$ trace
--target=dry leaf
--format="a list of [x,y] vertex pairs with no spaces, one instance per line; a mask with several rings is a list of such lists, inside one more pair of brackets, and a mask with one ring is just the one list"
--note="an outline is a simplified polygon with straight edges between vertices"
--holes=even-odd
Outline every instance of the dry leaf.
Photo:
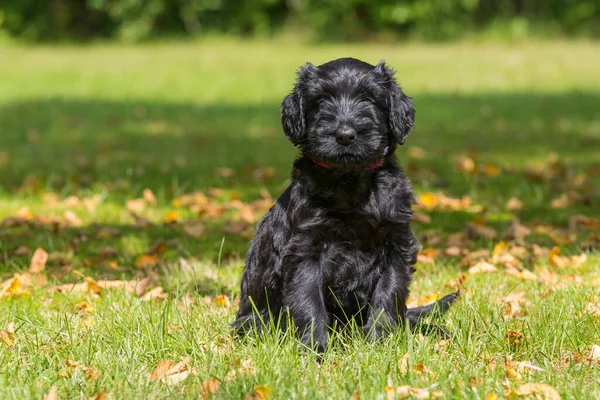
[[568,195],[565,193],[558,197],[553,199],[550,203],[550,207],[554,209],[560,209],[565,208],[569,206],[570,202]]
[[507,318],[514,318],[522,314],[522,307],[526,302],[525,295],[527,294],[524,292],[520,292],[518,293],[513,293],[507,296],[499,299],[506,305],[503,311],[503,316]]
[[523,207],[523,202],[518,199],[514,197],[512,197],[507,201],[506,205],[506,209],[510,211],[517,211],[522,209]]
[[143,197],[146,202],[150,204],[155,205],[158,203],[154,194],[150,189],[146,188],[143,192]]
[[39,273],[45,270],[45,266],[48,260],[48,253],[41,248],[37,248],[34,253],[32,257],[29,269],[30,273]]
[[220,307],[230,307],[231,303],[231,302],[228,296],[224,295],[218,295],[220,296],[216,296],[214,300],[215,305],[219,306]]
[[102,227],[97,231],[96,235],[96,239],[103,239],[112,238],[120,236],[121,233],[119,229],[111,227]]
[[148,377],[149,380],[154,381],[159,380],[164,383],[170,385],[175,385],[182,382],[189,376],[191,372],[189,366],[190,359],[187,357],[175,364],[169,360],[163,360],[159,361],[155,369]]
[[243,399],[246,400],[266,400],[270,399],[273,395],[273,393],[270,387],[266,385],[258,385],[260,386],[255,386],[252,392],[248,394],[245,395]]
[[492,177],[499,176],[502,172],[502,171],[498,166],[491,164],[486,164],[483,169],[483,173],[487,176]]
[[533,396],[539,400],[560,400],[561,396],[555,388],[546,384],[538,383],[527,383],[516,389],[514,392],[517,396]]
[[197,220],[198,221],[186,221],[183,226],[183,232],[187,235],[195,238],[199,238],[202,237],[205,232],[205,226],[201,221]]
[[590,353],[589,358],[596,360],[600,359],[600,346],[598,345],[593,345],[591,350]]
[[205,381],[200,384],[199,397],[201,400],[205,400],[210,398],[217,392],[220,382],[214,379],[210,379],[206,381]]
[[72,211],[66,211],[64,214],[64,218],[67,223],[72,226],[79,226],[83,225],[83,221]]
[[54,385],[53,387],[51,387],[45,398],[45,400],[56,400],[58,399],[57,394],[57,389]]
[[467,173],[471,173],[475,172],[476,165],[474,160],[473,159],[468,157],[464,157],[459,160],[456,165],[456,169],[461,172]]
[[164,293],[162,288],[161,286],[157,286],[146,293],[142,298],[143,300],[148,301],[152,300],[153,299],[164,299],[168,297],[168,293]]
[[471,274],[488,273],[497,271],[497,269],[494,265],[487,262],[483,260],[479,261],[479,262],[468,269],[468,273]]
[[497,233],[493,228],[473,223],[466,224],[466,231],[469,237],[473,238],[496,239]]
[[157,265],[159,260],[158,261],[158,256],[154,255],[142,255],[138,257],[137,257],[135,262],[135,266],[139,268],[151,268]]
[[142,297],[146,292],[148,287],[152,280],[150,277],[146,277],[137,282],[135,286],[135,292],[138,297]]
[[510,225],[504,233],[504,237],[508,239],[514,239],[518,241],[522,240],[531,234],[531,229],[521,224],[519,220],[515,218],[513,218]]
[[106,390],[102,390],[101,392],[94,396],[89,398],[88,400],[104,400],[108,392]]
[[517,351],[519,347],[523,344],[524,338],[524,337],[522,333],[510,330],[505,335],[505,339],[507,342],[511,351]]
[[417,257],[417,261],[421,263],[433,264],[435,259],[437,255],[437,250],[436,250],[432,248],[427,248],[429,249],[424,249],[418,252]]
[[409,353],[406,353],[403,357],[398,363],[400,372],[401,374],[406,375],[408,372],[410,360],[410,357]]
[[562,269],[566,268],[568,262],[568,258],[563,256],[560,256],[560,248],[556,246],[548,253],[548,259],[551,265]]
[[8,332],[9,331],[0,330],[0,347],[2,346],[9,347],[9,348],[14,346],[14,333]]
[[24,290],[21,284],[21,280],[19,274],[14,274],[16,275],[0,284],[0,297],[13,297],[26,296],[30,295],[30,291]]
[[126,204],[126,208],[132,213],[138,214],[143,212],[146,208],[146,201],[143,199],[130,199],[132,200],[128,200]]

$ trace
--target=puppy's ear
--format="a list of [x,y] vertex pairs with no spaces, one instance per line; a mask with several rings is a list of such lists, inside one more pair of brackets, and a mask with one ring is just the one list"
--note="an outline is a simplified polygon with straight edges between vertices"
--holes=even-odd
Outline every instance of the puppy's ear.
[[385,66],[385,61],[380,61],[375,68],[376,72],[382,76],[388,87],[388,97],[389,129],[394,138],[399,144],[403,144],[412,130],[414,124],[415,112],[414,106],[411,98],[405,95],[394,78],[395,71],[391,68]]
[[295,146],[302,142],[306,138],[305,106],[304,108],[305,100],[303,94],[309,89],[311,81],[316,79],[318,70],[313,64],[307,63],[298,70],[296,84],[292,92],[285,97],[281,105],[281,120],[284,132],[286,136]]

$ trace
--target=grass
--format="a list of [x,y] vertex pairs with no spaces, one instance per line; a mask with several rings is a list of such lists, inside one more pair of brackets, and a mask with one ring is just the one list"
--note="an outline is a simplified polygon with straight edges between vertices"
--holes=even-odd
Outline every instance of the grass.
[[[212,380],[220,382],[214,398],[241,398],[259,385],[268,385],[275,398],[389,398],[385,388],[409,385],[445,394],[445,398],[513,397],[526,382],[543,383],[556,388],[564,399],[600,397],[600,366],[585,359],[594,344],[600,345],[599,259],[596,220],[600,217],[600,116],[600,44],[584,42],[542,42],[507,45],[495,44],[306,46],[283,42],[213,41],[137,46],[98,45],[87,47],[3,47],[0,56],[0,220],[18,214],[30,221],[0,228],[0,282],[28,270],[33,249],[42,248],[50,254],[43,275],[48,281],[22,288],[30,294],[0,296],[0,398],[43,398],[54,386],[60,398],[88,398],[106,391],[107,398],[203,398],[201,385]],[[398,79],[417,105],[417,128],[397,154],[420,195],[440,192],[455,198],[468,196],[484,210],[473,213],[464,207],[421,209],[432,221],[413,225],[425,248],[435,250],[433,263],[420,262],[413,286],[415,302],[452,290],[444,286],[462,274],[468,277],[463,297],[444,320],[455,336],[449,343],[398,332],[383,343],[368,344],[357,333],[335,337],[321,364],[310,352],[300,351],[293,335],[272,333],[238,342],[229,333],[247,240],[246,229],[265,207],[253,207],[246,224],[240,223],[240,206],[262,198],[265,189],[276,197],[286,186],[295,149],[282,137],[277,105],[292,86],[294,69],[307,60],[317,63],[348,54],[374,63],[384,58],[398,70]],[[507,273],[505,263],[497,260],[498,272],[470,275],[466,269],[475,263],[444,255],[448,238],[476,219],[502,234],[514,216],[535,231],[520,244],[527,250],[522,266],[536,275],[536,280],[524,280]],[[150,288],[161,286],[167,298],[145,299],[122,288],[97,288],[83,279],[133,282],[146,278]],[[191,374],[177,385],[147,378],[163,360],[184,361]],[[558,244],[563,255],[588,255],[577,269],[533,252],[533,244],[549,249]],[[157,200],[138,213],[151,223],[140,227],[127,209],[128,200],[142,198],[144,189],[151,189]],[[507,317],[503,297],[525,291],[521,312]],[[212,194],[200,209],[180,204],[183,195],[197,191]],[[459,244],[470,251],[495,248],[502,236]],[[571,229],[576,214],[592,218],[586,229]],[[524,204],[521,210],[508,210],[505,203],[513,196]],[[477,171],[465,172],[456,166],[469,158]],[[68,282],[81,283],[72,290],[56,291],[56,286]],[[192,221],[204,231],[190,235],[185,227]],[[144,266],[138,258],[146,253],[151,261]]]

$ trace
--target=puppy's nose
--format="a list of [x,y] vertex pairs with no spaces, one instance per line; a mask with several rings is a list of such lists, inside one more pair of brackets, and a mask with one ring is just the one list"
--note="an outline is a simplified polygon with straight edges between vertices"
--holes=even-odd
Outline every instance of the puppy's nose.
[[353,142],[356,138],[356,131],[351,127],[348,126],[344,126],[342,127],[336,131],[336,139],[338,143],[344,145],[348,145]]

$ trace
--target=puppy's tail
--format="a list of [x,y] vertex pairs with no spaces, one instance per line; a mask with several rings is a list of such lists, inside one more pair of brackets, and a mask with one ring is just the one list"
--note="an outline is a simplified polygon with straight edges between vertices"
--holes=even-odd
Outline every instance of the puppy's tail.
[[406,312],[406,319],[409,321],[411,328],[415,327],[420,321],[426,317],[430,316],[434,316],[438,317],[442,315],[447,312],[452,304],[457,300],[459,296],[459,292],[455,292],[447,295],[435,302],[431,304],[425,306],[408,309]]

